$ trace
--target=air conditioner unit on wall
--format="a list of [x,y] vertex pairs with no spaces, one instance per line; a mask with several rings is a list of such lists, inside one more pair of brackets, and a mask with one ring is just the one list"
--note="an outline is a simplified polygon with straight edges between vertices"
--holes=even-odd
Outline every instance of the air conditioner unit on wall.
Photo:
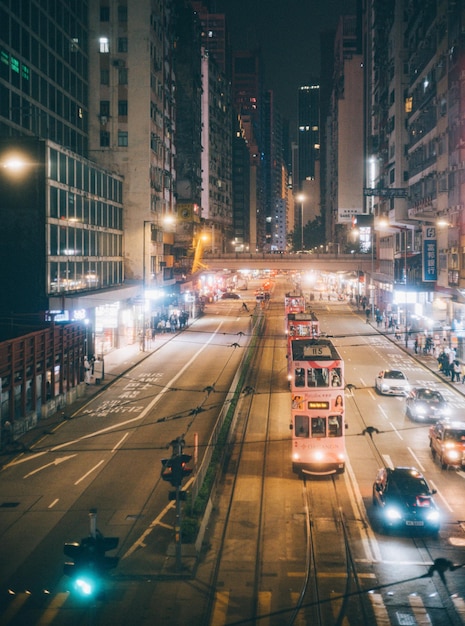
[[101,125],[106,125],[108,121],[108,120],[107,116],[100,116],[100,121]]

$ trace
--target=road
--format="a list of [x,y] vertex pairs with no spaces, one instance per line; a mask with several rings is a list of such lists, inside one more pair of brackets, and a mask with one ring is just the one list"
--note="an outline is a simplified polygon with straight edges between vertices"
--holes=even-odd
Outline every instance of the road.
[[[387,366],[405,370],[412,384],[426,384],[442,389],[457,415],[463,414],[465,400],[385,336],[380,335],[344,302],[312,302],[323,331],[331,335],[345,361],[348,466],[346,473],[334,481],[318,480],[304,484],[291,472],[288,397],[281,299],[288,284],[278,280],[251,380],[251,393],[243,397],[238,408],[237,437],[214,499],[214,511],[195,575],[188,580],[162,579],[159,575],[172,533],[173,509],[167,499],[168,486],[160,480],[161,461],[172,438],[185,433],[187,446],[193,445],[195,431],[205,443],[239,361],[242,343],[251,321],[234,300],[208,306],[207,315],[190,333],[179,336],[96,399],[78,416],[36,444],[34,454],[18,458],[0,474],[1,512],[0,624],[17,624],[187,624],[196,626],[256,623],[271,626],[282,624],[431,624],[435,626],[464,625],[465,569],[446,573],[447,590],[437,574],[424,578],[435,558],[445,558],[456,564],[465,563],[465,496],[462,471],[443,470],[431,459],[426,427],[406,419],[403,398],[379,396],[374,390],[375,373]],[[380,533],[373,515],[371,497],[374,475],[381,464],[417,466],[438,491],[437,499],[444,516],[438,537]],[[84,604],[69,591],[69,582],[62,574],[62,543],[88,534],[88,510],[98,509],[98,527],[107,535],[120,537],[120,564],[110,580],[105,600]],[[295,613],[307,566],[305,555],[305,509],[310,509],[310,524],[316,531],[312,579],[315,584],[303,597],[302,608]],[[351,603],[344,617],[340,617],[345,594],[346,566],[340,558],[345,530],[353,564],[351,594],[364,596],[363,603]],[[193,416],[192,409],[201,406],[208,409]],[[368,425],[375,429],[372,438],[365,433]],[[240,432],[245,434],[242,449],[238,444]]]

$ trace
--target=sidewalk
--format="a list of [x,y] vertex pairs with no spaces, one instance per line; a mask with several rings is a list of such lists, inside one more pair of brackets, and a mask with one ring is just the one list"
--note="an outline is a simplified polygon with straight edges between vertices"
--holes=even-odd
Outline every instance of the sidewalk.
[[[370,321],[368,325],[400,348],[414,359],[432,372],[438,379],[442,383],[452,388],[465,397],[465,385],[460,382],[451,382],[450,377],[444,375],[438,368],[438,361],[433,355],[429,354],[425,355],[421,354],[415,354],[414,347],[414,337],[409,337],[407,343],[407,348],[405,344],[405,335],[403,332],[401,339],[396,339],[395,336],[394,331],[387,332],[385,328],[380,328],[374,322]],[[361,317],[365,318],[363,311],[359,311]]]
[[27,451],[43,434],[50,431],[65,419],[70,419],[89,401],[100,394],[119,378],[150,356],[182,331],[178,331],[175,333],[157,334],[156,338],[149,342],[145,350],[141,350],[138,342],[120,349],[116,349],[105,355],[104,360],[104,373],[103,380],[98,384],[94,380],[88,385],[83,385],[78,399],[74,402],[65,406],[46,418],[41,418],[35,427],[29,430],[11,443],[0,448],[0,468],[14,456],[21,452]]

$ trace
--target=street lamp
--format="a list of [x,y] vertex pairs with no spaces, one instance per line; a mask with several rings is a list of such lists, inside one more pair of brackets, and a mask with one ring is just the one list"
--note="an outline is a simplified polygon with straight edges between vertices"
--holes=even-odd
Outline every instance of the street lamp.
[[301,246],[301,250],[304,250],[304,230],[303,211],[303,207],[306,196],[301,193],[296,196],[297,201],[300,203],[300,227],[301,242],[300,240]]

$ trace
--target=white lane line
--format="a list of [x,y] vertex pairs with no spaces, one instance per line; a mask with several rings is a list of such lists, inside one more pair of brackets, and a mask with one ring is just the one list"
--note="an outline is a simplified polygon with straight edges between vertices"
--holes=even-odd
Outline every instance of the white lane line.
[[425,469],[420,461],[414,452],[410,447],[407,447],[407,449],[415,460],[416,464],[421,470],[423,473],[425,470]]
[[429,483],[431,484],[432,488],[436,490],[436,495],[440,497],[443,503],[448,510],[452,513],[453,513],[453,509],[438,489],[434,482],[430,480]]
[[[40,453],[41,455],[74,445],[84,440],[89,439],[114,430],[119,429],[123,426],[129,425],[141,420],[146,416],[165,394],[169,391],[174,384],[209,345],[215,338],[224,322],[222,320],[213,334],[181,369],[154,398],[145,409],[142,410],[136,417],[111,425],[107,427],[82,436],[76,439],[60,444]],[[15,465],[34,459],[39,455],[35,454],[15,461],[4,466],[3,469]]]
[[104,461],[103,459],[93,467],[74,483],[74,485],[78,485],[81,482],[93,472],[101,465],[105,462]]
[[390,424],[390,425],[395,433],[399,438],[399,439],[403,440],[403,438],[397,429],[391,421]]
[[128,432],[121,438],[113,448],[111,451],[113,453],[121,446],[125,439],[129,436],[129,432]]

